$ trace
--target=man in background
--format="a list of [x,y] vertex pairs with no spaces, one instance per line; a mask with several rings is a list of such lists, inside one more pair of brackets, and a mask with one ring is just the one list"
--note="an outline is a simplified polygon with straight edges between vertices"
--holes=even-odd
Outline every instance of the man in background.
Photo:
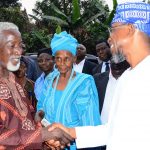
[[78,44],[77,48],[77,52],[76,57],[77,55],[76,63],[74,65],[74,70],[80,73],[84,73],[88,74],[93,75],[92,71],[95,66],[96,68],[96,64],[87,60],[86,57],[86,47],[84,45],[80,44]]
[[109,44],[108,45],[107,41],[103,40],[99,41],[98,41],[96,45],[96,52],[99,59],[97,60],[99,60],[99,64],[93,69],[93,74],[100,73],[102,73],[110,70],[110,60],[112,55],[111,54]]
[[[98,73],[93,76],[95,81],[98,93],[99,99],[99,104],[100,114],[102,110],[102,112],[101,120],[107,120],[107,121],[103,121],[103,124],[107,123],[108,120],[108,112],[110,111],[111,103],[112,97],[113,99],[113,94],[115,90],[115,88],[119,78],[126,69],[129,68],[129,65],[127,61],[125,60],[121,62],[117,63],[115,63],[112,59],[110,62],[110,71],[107,71],[102,73]],[[107,119],[102,119],[103,118],[107,118]],[[107,116],[107,117],[103,117],[106,116]]]
[[23,45],[23,52],[22,56],[24,60],[27,65],[26,75],[28,79],[30,79],[35,82],[38,77],[40,76],[41,72],[38,67],[36,62],[37,61],[31,58],[33,57],[26,55],[26,49],[25,51],[26,48],[24,44]]

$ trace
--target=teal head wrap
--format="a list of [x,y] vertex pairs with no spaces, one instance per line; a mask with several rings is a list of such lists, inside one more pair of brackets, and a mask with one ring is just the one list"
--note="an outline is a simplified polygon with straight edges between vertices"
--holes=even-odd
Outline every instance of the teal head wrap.
[[76,39],[71,35],[69,34],[65,31],[62,32],[58,34],[55,33],[54,36],[51,41],[51,45],[49,46],[51,46],[53,55],[55,55],[57,51],[63,50],[68,51],[74,55],[75,57],[76,53],[76,50],[78,43]]

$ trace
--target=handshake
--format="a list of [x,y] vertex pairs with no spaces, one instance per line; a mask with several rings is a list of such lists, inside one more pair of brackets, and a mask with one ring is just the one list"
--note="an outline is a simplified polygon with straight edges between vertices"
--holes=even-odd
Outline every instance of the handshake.
[[46,124],[46,127],[43,127],[42,126],[41,122],[44,117],[44,112],[42,111],[40,111],[36,113],[35,118],[35,122],[36,122],[38,127],[40,127],[42,127],[42,131],[41,134],[42,132],[42,138],[46,145],[52,149],[62,149],[66,147],[66,146],[70,146],[70,142],[74,141],[74,140],[76,137],[75,133],[75,129],[73,128],[68,128],[59,123],[54,123],[50,125]]

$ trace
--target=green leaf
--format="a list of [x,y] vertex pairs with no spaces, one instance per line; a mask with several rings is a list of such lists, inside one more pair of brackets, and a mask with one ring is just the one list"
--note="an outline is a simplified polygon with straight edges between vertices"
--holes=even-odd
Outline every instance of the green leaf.
[[42,13],[41,13],[37,10],[36,9],[32,9],[32,11],[38,15],[42,15]]
[[59,24],[56,29],[56,33],[59,34],[61,31],[61,26]]
[[52,9],[58,14],[63,16],[67,19],[69,18],[61,11],[52,3],[51,6]]
[[88,19],[84,24],[85,25],[89,24],[90,22],[96,19],[103,14],[101,13],[99,13],[95,15]]
[[105,23],[105,24],[109,26],[114,16],[116,10],[117,4],[117,0],[113,0],[113,9],[110,14],[108,18]]
[[113,10],[116,10],[117,4],[118,4],[117,1],[118,0],[113,0]]
[[33,15],[29,14],[30,17],[37,21],[40,21],[40,19]]
[[42,16],[42,18],[56,22],[60,25],[64,25],[69,26],[69,24],[65,21],[57,17],[51,16]]
[[78,0],[73,0],[72,3],[73,7],[72,20],[74,24],[80,17],[80,9],[79,5]]
[[42,34],[43,33],[38,32],[34,32],[34,35],[46,46],[44,47],[49,47],[49,42],[47,42]]

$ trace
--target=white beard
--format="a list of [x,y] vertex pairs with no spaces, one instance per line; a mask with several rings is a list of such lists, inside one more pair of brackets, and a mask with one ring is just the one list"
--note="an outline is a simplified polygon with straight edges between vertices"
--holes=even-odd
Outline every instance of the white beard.
[[111,62],[117,63],[116,64],[121,62],[125,60],[125,57],[121,48],[119,45],[120,45],[124,42],[126,41],[119,41],[119,42],[115,40],[112,38],[111,40],[113,41],[113,45],[111,45],[111,49],[112,47],[113,51],[111,51],[112,55]]
[[116,64],[124,61],[125,59],[124,55],[122,53],[118,52],[119,53],[112,54],[111,62],[117,63]]
[[13,65],[10,59],[9,60],[6,67],[7,67],[8,70],[14,72],[12,71],[17,71],[19,69],[20,65],[20,61],[16,64],[18,65]]

